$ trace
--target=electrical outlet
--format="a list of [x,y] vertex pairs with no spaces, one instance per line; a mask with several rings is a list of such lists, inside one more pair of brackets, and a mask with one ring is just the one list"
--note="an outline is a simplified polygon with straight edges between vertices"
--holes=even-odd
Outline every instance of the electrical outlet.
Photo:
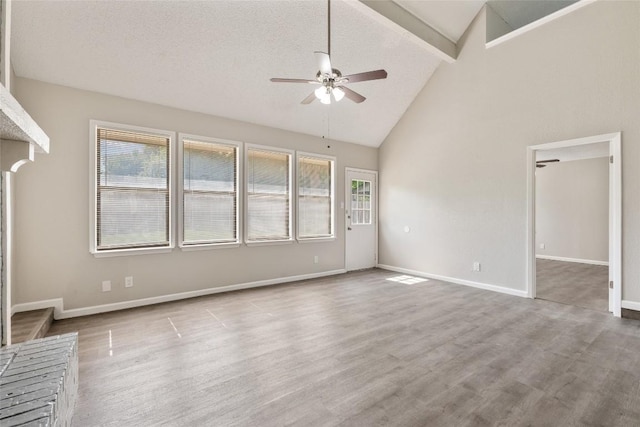
[[134,282],[133,281],[133,276],[129,276],[125,277],[125,287],[128,288],[133,287]]
[[478,262],[474,262],[472,267],[472,271],[476,272],[480,272],[481,270],[481,264]]
[[107,292],[111,291],[111,281],[107,280],[106,280],[102,282],[102,292]]
[[315,255],[314,258],[314,264],[318,264],[319,260],[319,259],[318,255]]
[[544,243],[540,243],[539,247],[541,248],[539,249],[545,249],[545,245]]

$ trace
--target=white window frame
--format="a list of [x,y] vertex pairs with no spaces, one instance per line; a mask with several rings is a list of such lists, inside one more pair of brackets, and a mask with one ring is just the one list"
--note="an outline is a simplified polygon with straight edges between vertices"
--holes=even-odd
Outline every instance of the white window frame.
[[[254,144],[244,144],[244,185],[242,189],[243,193],[244,207],[244,241],[247,246],[259,246],[266,245],[289,244],[295,242],[294,229],[296,214],[294,207],[293,201],[297,196],[294,192],[295,188],[294,183],[296,179],[295,151],[276,147]],[[285,239],[269,240],[249,240],[248,214],[249,206],[248,200],[249,196],[249,192],[247,187],[249,182],[247,161],[249,161],[249,157],[248,153],[250,149],[262,151],[287,154],[290,158],[288,171],[289,175],[288,185],[289,195],[289,238]]]
[[[243,210],[241,202],[245,199],[241,196],[245,191],[243,184],[243,174],[241,170],[243,163],[242,159],[244,155],[243,143],[239,141],[228,140],[184,133],[179,133],[178,136],[179,145],[178,149],[177,182],[178,189],[177,193],[178,197],[178,225],[179,247],[184,251],[203,250],[221,248],[232,248],[239,247],[241,243],[243,234],[242,223],[241,219]],[[236,161],[236,180],[237,184],[236,193],[236,240],[232,242],[189,244],[184,243],[184,139],[233,147],[237,150]]]
[[[329,241],[333,241],[336,239],[335,226],[336,219],[335,202],[336,176],[337,158],[333,156],[298,151],[296,154],[295,168],[296,172],[296,187],[296,238],[299,243]],[[330,187],[331,195],[331,236],[307,237],[300,237],[300,229],[299,214],[300,208],[299,185],[300,185],[297,168],[298,168],[300,157],[307,158],[315,158],[331,161],[331,189]]]
[[[90,120],[90,171],[90,219],[89,223],[90,247],[90,252],[96,257],[123,256],[171,252],[175,246],[175,213],[174,209],[175,175],[176,133],[171,131],[157,129],[96,120]],[[167,245],[161,246],[130,248],[122,248],[102,250],[97,250],[97,214],[98,210],[97,203],[97,134],[98,128],[102,128],[151,134],[169,138],[169,180],[168,184],[169,204],[167,223],[169,232],[169,241]]]

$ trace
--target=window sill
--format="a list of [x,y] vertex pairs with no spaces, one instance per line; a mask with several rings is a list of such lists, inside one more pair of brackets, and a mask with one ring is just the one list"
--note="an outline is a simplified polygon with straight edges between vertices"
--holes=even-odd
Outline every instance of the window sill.
[[293,238],[289,240],[278,240],[266,241],[268,240],[262,241],[250,241],[246,242],[246,245],[250,247],[255,246],[260,246],[279,245],[283,245],[295,243],[294,242]]
[[336,239],[335,235],[331,237],[327,237],[307,238],[299,238],[298,237],[297,242],[303,244],[321,242],[332,242],[336,240]]
[[186,245],[180,246],[181,251],[188,252],[192,251],[211,250],[216,249],[237,248],[242,245],[238,242],[232,242],[230,243],[220,243],[204,244],[200,244]]
[[158,248],[146,248],[124,249],[118,249],[98,251],[92,251],[91,253],[97,258],[102,258],[123,256],[142,255],[154,254],[163,253],[168,253],[172,251],[174,247],[162,247]]

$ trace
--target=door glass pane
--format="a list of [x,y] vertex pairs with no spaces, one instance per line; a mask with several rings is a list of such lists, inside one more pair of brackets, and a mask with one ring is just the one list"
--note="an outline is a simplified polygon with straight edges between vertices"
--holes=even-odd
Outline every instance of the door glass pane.
[[351,225],[366,224],[371,224],[371,200],[370,196],[371,192],[371,181],[353,179],[351,185]]

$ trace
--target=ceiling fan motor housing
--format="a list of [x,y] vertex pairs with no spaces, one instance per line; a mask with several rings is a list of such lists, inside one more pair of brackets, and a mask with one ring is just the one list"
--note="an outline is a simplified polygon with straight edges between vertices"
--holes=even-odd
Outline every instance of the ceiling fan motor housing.
[[322,84],[326,87],[331,87],[333,88],[336,83],[344,83],[348,82],[348,79],[343,79],[341,73],[338,69],[332,68],[332,75],[327,74],[323,74],[322,71],[318,71],[316,75],[316,79]]

